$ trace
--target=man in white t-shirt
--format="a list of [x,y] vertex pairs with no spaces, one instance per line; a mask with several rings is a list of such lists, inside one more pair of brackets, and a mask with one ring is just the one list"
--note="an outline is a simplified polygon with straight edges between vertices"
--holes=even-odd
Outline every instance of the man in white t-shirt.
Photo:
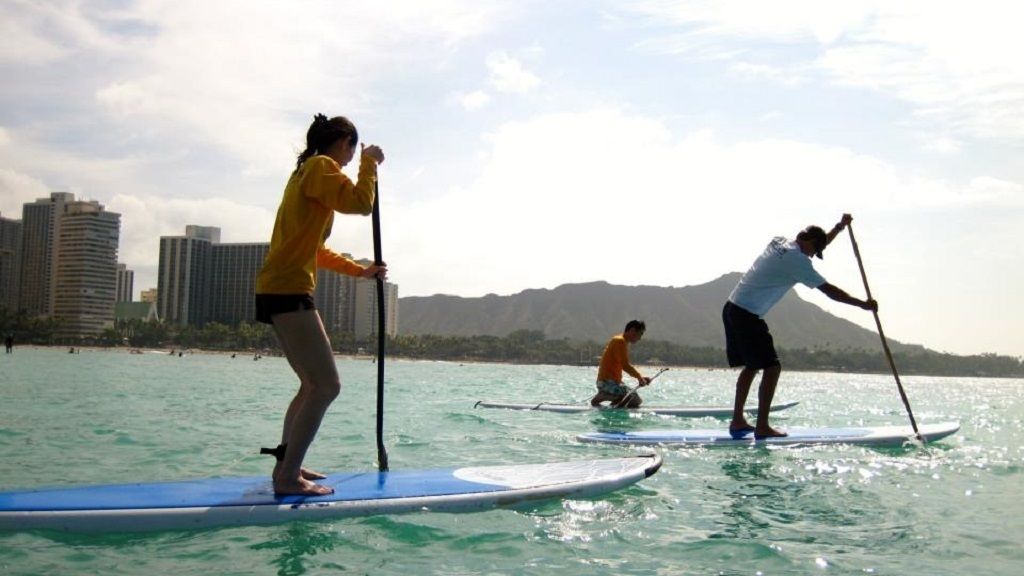
[[[877,311],[877,301],[858,299],[826,281],[813,267],[810,258],[815,255],[821,260],[823,249],[853,220],[851,215],[845,214],[827,235],[819,226],[809,226],[798,234],[795,241],[780,237],[774,238],[741,279],[730,295],[723,309],[723,322],[725,330],[728,361],[731,367],[743,367],[737,379],[733,418],[729,428],[730,432],[743,433],[754,432],[756,438],[783,436],[787,433],[769,427],[769,411],[781,371],[773,340],[763,316],[797,283],[820,290],[831,299],[867,310]],[[754,376],[763,369],[758,396],[758,408],[756,426],[751,426],[745,418],[743,410]]]

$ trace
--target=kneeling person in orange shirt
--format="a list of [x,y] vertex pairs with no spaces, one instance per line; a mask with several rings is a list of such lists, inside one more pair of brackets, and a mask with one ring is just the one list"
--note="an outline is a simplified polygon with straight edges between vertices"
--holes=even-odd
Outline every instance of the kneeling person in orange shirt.
[[627,343],[634,344],[642,338],[646,328],[643,321],[631,320],[626,325],[622,334],[612,337],[605,349],[600,362],[596,385],[598,391],[590,402],[592,406],[599,407],[602,402],[610,402],[610,407],[627,408],[635,408],[640,406],[642,402],[641,398],[622,383],[622,375],[624,371],[637,379],[640,387],[648,385],[651,379],[640,374],[629,362]]

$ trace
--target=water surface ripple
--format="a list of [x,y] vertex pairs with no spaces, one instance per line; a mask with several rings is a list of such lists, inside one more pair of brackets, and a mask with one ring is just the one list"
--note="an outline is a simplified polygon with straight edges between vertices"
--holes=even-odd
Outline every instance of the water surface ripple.
[[[602,499],[557,501],[524,510],[499,510],[467,515],[422,514],[156,534],[69,535],[40,532],[0,534],[0,574],[61,574],[465,574],[746,574],[1019,574],[1024,558],[1019,540],[1024,531],[1024,380],[904,377],[904,383],[919,422],[960,421],[961,432],[932,446],[882,449],[849,446],[777,448],[676,448],[663,450],[664,466],[655,477]],[[178,355],[87,350],[71,355],[64,350],[21,347],[0,360],[0,490],[55,485],[166,480],[269,473],[271,462],[254,454],[259,446],[277,443],[281,414],[297,383],[284,359],[212,354]],[[559,414],[472,408],[476,400],[583,402],[592,394],[592,368],[388,360],[385,434],[392,469],[538,462],[640,453],[648,449],[580,444],[574,435],[601,428],[642,429],[724,426],[723,421],[614,413]],[[802,403],[774,417],[779,426],[890,425],[908,422],[891,376],[785,372],[776,399]],[[338,359],[344,391],[327,416],[307,462],[323,470],[374,470],[375,364],[369,359]],[[644,395],[649,404],[729,404],[735,373],[727,370],[674,369],[662,375]]]

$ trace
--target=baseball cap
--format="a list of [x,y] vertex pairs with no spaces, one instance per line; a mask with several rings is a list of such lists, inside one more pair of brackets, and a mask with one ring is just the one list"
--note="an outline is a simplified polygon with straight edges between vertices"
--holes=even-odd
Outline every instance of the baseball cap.
[[807,227],[797,235],[797,239],[802,240],[811,241],[815,247],[815,254],[819,259],[823,259],[822,253],[828,243],[827,235],[821,227],[814,225]]

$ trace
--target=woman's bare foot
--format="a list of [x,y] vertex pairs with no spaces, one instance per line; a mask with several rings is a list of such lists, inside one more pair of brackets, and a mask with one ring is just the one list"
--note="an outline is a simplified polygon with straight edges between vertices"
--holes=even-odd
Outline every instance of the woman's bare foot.
[[[302,467],[300,469],[300,477],[306,480],[317,480],[326,478],[327,476],[321,473]],[[272,474],[272,479],[278,476],[281,464],[280,462],[275,464]]]
[[303,479],[310,480],[317,480],[326,478],[327,476],[324,474],[302,467],[300,470],[300,474]]
[[780,431],[770,427],[763,428],[759,428],[755,430],[755,439],[761,439],[773,437],[784,437],[789,435],[786,432]]
[[319,485],[300,477],[297,481],[274,481],[274,491],[276,495],[291,495],[322,496],[334,493],[334,489],[326,486]]

